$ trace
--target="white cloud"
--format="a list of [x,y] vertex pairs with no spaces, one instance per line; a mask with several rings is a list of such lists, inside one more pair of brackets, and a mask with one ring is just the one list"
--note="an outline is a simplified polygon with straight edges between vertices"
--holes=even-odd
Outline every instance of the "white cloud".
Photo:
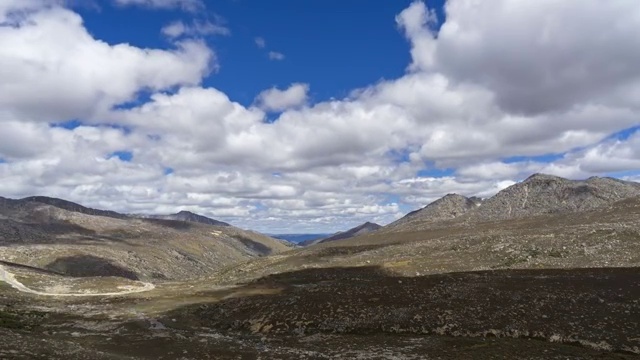
[[151,8],[162,9],[171,9],[178,8],[187,11],[192,12],[205,8],[204,3],[200,0],[113,0],[117,5],[124,6],[139,6]]
[[231,34],[229,29],[221,25],[212,23],[208,21],[200,21],[196,20],[191,24],[186,24],[181,21],[175,21],[167,25],[161,29],[161,32],[170,39],[174,39],[183,36],[196,36],[219,35],[223,35],[227,36]]
[[[53,195],[81,202],[87,205],[129,212],[170,212],[187,209],[263,231],[333,231],[367,221],[388,222],[447,193],[488,196],[538,170],[574,178],[640,170],[640,132],[621,139],[608,137],[613,133],[638,125],[640,110],[640,76],[638,42],[640,2],[634,1],[540,1],[536,2],[449,0],[446,21],[436,37],[433,12],[417,1],[395,18],[410,42],[412,59],[406,75],[353,91],[348,98],[309,104],[309,84],[293,84],[287,89],[270,88],[259,94],[251,108],[234,102],[219,89],[201,87],[202,80],[215,66],[215,54],[202,41],[179,40],[171,50],[143,49],[124,44],[110,45],[91,36],[76,13],[42,0],[9,1],[0,5],[0,63],[0,160],[0,196]],[[153,91],[150,101],[134,108],[114,110],[115,105],[134,99],[138,91]],[[568,153],[549,163],[533,159],[503,161],[511,157]],[[170,38],[196,34],[189,22],[166,31]],[[80,118],[84,125],[69,131],[48,123]],[[423,169],[452,168],[448,176],[417,176]],[[133,153],[131,162],[109,156],[119,150]],[[265,121],[267,111],[282,112],[274,122]],[[606,16],[595,17],[595,8]]]
[[[493,2],[482,2],[470,0],[447,1],[446,8],[447,19],[437,36],[419,25],[428,17],[423,3],[416,2],[400,16],[399,20],[412,44],[413,69],[442,72],[455,81],[475,83],[486,88],[495,94],[498,105],[510,112],[530,114],[567,110],[577,103],[596,101],[619,88],[640,80],[636,65],[639,56],[640,38],[633,36],[640,25],[640,20],[637,16],[638,4],[631,0],[621,0],[608,2],[573,0],[559,2],[548,0],[525,2],[518,0],[500,0]],[[610,26],[610,19],[614,19],[619,26]]]
[[254,40],[258,48],[265,48],[266,46],[266,42],[264,38],[260,37],[256,37]]
[[285,90],[276,89],[275,87],[264,91],[259,94],[256,99],[256,102],[261,109],[269,111],[281,111],[292,108],[298,107],[305,104],[308,98],[309,84],[295,83]]
[[92,37],[83,26],[80,16],[68,10],[58,7],[47,7],[34,12],[14,26],[0,26],[0,76],[3,80],[0,84],[0,106],[5,118],[18,117],[39,121],[54,122],[77,118],[87,118],[100,111],[104,112],[115,105],[132,99],[138,91],[145,88],[155,91],[178,85],[195,85],[215,67],[213,52],[203,43],[196,41],[178,41],[173,50],[142,49],[125,44],[109,45]]
[[274,51],[270,51],[268,54],[268,56],[270,60],[281,61],[285,59],[285,55],[279,52]]

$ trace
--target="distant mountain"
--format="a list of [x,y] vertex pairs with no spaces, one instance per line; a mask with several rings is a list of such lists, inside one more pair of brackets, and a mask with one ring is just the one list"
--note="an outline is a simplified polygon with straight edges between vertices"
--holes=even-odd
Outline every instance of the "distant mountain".
[[42,196],[33,196],[14,201],[31,202],[45,204],[69,211],[79,213],[96,216],[101,216],[122,219],[133,217],[137,217],[151,219],[167,220],[182,221],[205,224],[216,226],[231,226],[230,224],[187,211],[181,211],[175,214],[163,215],[131,215],[123,214],[113,211],[95,209],[86,207],[76,203],[62,199]]
[[72,276],[117,276],[135,279],[175,280],[206,276],[226,266],[291,249],[291,244],[251,231],[246,231],[212,219],[186,212],[156,219],[131,216],[109,211],[92,209],[61,199],[41,197],[33,197],[17,200],[0,198],[0,257],[16,263],[55,271]]
[[147,218],[165,220],[169,220],[191,222],[204,224],[216,226],[231,226],[230,224],[203,216],[198,214],[193,213],[189,211],[181,211],[175,214],[165,215],[144,215],[139,217]]
[[312,240],[308,240],[300,243],[301,246],[307,246],[315,244],[331,242],[335,241],[342,240],[354,237],[367,234],[377,230],[381,228],[381,226],[377,224],[369,222],[363,224],[343,232],[339,232],[329,237],[318,239]]
[[618,201],[640,195],[640,184],[606,177],[592,177],[586,180],[570,180],[560,177],[542,174],[534,174],[525,180],[501,191],[484,202],[480,208],[469,217],[469,221],[501,220],[547,214],[586,211],[602,207]]
[[128,217],[127,215],[119,213],[113,211],[101,210],[89,208],[73,202],[57,198],[48,197],[44,196],[34,196],[28,197],[19,200],[25,202],[35,202],[50,205],[65,210],[89,215],[109,217],[123,219]]
[[333,234],[268,234],[275,238],[287,241],[293,243],[298,244],[307,241],[311,241],[319,239],[325,238]]
[[405,230],[409,230],[415,225],[421,225],[443,221],[457,218],[482,205],[482,199],[475,197],[467,197],[456,194],[448,194],[443,197],[418,210],[409,213],[400,219],[384,227],[387,230],[400,229]]
[[528,178],[501,191],[492,197],[484,200],[474,197],[469,198],[456,194],[449,194],[429,204],[423,208],[412,212],[400,219],[384,227],[381,231],[386,232],[400,232],[422,230],[436,226],[448,226],[453,221],[471,224],[487,221],[506,220],[548,214],[554,214],[587,211],[603,207],[625,199],[640,196],[640,183],[626,181],[605,177],[594,177],[584,180],[571,180],[556,176],[541,174],[534,174]]

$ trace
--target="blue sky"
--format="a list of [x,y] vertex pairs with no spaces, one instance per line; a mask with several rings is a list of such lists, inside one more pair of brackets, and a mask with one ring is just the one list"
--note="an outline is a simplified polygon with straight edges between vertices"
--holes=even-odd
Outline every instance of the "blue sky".
[[[259,92],[270,87],[285,87],[294,82],[312,83],[311,98],[315,101],[346,97],[353,89],[365,87],[382,79],[392,79],[402,76],[410,60],[406,40],[395,24],[394,16],[412,3],[406,0],[385,0],[374,3],[362,0],[334,1],[309,0],[305,1],[283,0],[266,1],[254,0],[227,0],[207,2],[207,10],[194,14],[176,9],[160,9],[152,10],[142,7],[121,7],[110,1],[105,0],[96,2],[97,6],[77,7],[89,31],[97,37],[112,44],[127,42],[139,47],[166,48],[173,46],[158,30],[168,23],[178,20],[187,22],[195,20],[217,22],[231,31],[229,36],[214,35],[204,37],[208,44],[215,49],[221,70],[204,79],[203,85],[221,89],[233,100],[249,106]],[[285,54],[285,60],[277,61],[268,59],[269,50]],[[265,40],[266,48],[259,48],[254,41],[259,37]],[[444,1],[428,1],[441,12]]]
[[[61,197],[90,206],[130,213],[167,213],[187,210],[267,233],[330,233],[371,221],[385,224],[448,193],[488,197],[537,171],[577,179],[598,175],[640,180],[640,55],[640,21],[633,16],[640,8],[636,0],[621,0],[615,5],[594,0],[547,2],[448,0],[319,1],[197,0],[30,0],[7,0],[0,5],[0,78],[0,196],[16,197],[42,195]],[[612,20],[629,26],[610,27]]]

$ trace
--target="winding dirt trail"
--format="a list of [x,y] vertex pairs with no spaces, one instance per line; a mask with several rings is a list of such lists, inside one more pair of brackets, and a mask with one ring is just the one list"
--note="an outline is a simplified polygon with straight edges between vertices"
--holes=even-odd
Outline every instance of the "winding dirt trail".
[[152,290],[156,287],[153,283],[141,282],[142,286],[140,287],[135,287],[129,286],[124,290],[117,292],[95,293],[50,293],[37,291],[29,288],[17,280],[14,275],[6,270],[4,266],[0,265],[0,280],[7,283],[14,288],[19,291],[32,294],[44,296],[76,297],[101,296],[113,296],[144,292]]

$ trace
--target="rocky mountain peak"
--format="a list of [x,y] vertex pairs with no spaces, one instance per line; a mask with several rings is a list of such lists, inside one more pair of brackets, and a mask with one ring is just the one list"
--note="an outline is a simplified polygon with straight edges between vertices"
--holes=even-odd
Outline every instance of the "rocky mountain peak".
[[567,179],[553,175],[546,174],[542,173],[534,173],[522,182],[523,183],[549,182],[560,182],[569,181]]
[[534,174],[525,180],[501,191],[491,198],[485,201],[482,207],[472,215],[472,219],[479,220],[498,220],[531,216],[554,213],[571,212],[589,210],[608,205],[620,200],[640,195],[640,184],[615,179],[594,177],[584,180],[571,180],[555,176],[543,174]]
[[385,229],[404,228],[410,229],[416,226],[421,226],[441,221],[454,219],[463,215],[479,206],[482,202],[482,199],[475,197],[470,198],[454,193],[450,193],[422,208],[409,213],[402,218],[386,226]]

